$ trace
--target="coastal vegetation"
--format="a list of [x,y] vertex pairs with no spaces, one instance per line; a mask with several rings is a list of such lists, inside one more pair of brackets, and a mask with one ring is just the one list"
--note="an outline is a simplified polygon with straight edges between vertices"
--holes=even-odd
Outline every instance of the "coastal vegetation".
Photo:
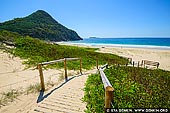
[[[26,38],[18,38],[16,41],[16,48],[13,53],[15,55],[25,59],[29,59],[24,63],[34,66],[38,64],[36,63],[38,63],[55,60],[57,59],[70,58],[82,58],[82,64],[84,69],[89,69],[95,66],[96,64],[96,58],[101,59],[100,65],[101,64],[105,63],[109,60],[112,63],[117,63],[124,64],[128,61],[127,60],[115,55],[107,54],[106,54],[95,52],[96,49],[90,48],[83,48],[71,46],[61,45],[49,44],[37,39],[35,39],[28,37],[24,37]],[[78,69],[80,68],[76,65],[79,65],[79,61],[75,61],[73,62],[68,62],[68,68],[71,69]],[[59,63],[54,66],[58,66],[63,67],[63,63]]]
[[82,38],[74,31],[70,29],[69,29],[62,25],[54,19],[46,12],[42,10],[39,10],[26,17],[20,18],[16,18],[12,20],[4,22],[5,23],[0,23],[0,30],[6,30],[18,33],[24,36],[28,36],[27,35],[32,37],[37,38],[44,40],[55,41],[67,41],[78,40],[82,40]]
[[[169,86],[170,80],[170,72],[159,69],[153,70],[142,68],[131,67],[121,66],[111,66],[111,68],[105,70],[105,73],[112,85],[114,89],[113,106],[113,108],[169,108],[170,104],[170,84]],[[87,113],[91,112],[102,113],[104,108],[104,87],[101,79],[100,74],[94,74],[89,76],[88,80],[86,81],[84,101],[87,102]]]
[[17,33],[13,32],[5,31],[7,30],[0,30],[0,42],[5,42],[3,43],[8,42],[14,43],[16,38],[19,37],[23,37]]
[[[107,53],[107,54],[96,52],[94,51],[98,49],[92,48],[87,48],[71,46],[61,45],[53,44],[37,39],[27,36],[24,37],[14,33],[6,31],[0,31],[0,36],[1,38],[1,36],[4,38],[0,40],[7,40],[8,38],[8,36],[10,36],[12,40],[12,42],[15,46],[16,47],[10,50],[10,51],[13,55],[18,56],[24,59],[28,59],[23,63],[27,64],[27,66],[37,66],[38,63],[50,61],[59,59],[68,58],[82,58],[82,64],[84,69],[89,69],[93,68],[96,64],[96,59],[100,59],[100,60],[99,64],[103,64],[108,62],[112,64],[118,63],[121,64],[126,64],[127,62],[127,60],[123,58],[116,55],[110,54]],[[72,62],[68,62],[68,68],[71,69],[79,69],[79,61],[76,61]],[[50,65],[50,67],[63,67],[63,63],[58,63],[54,65]],[[9,35],[3,36],[1,35],[4,32]]]

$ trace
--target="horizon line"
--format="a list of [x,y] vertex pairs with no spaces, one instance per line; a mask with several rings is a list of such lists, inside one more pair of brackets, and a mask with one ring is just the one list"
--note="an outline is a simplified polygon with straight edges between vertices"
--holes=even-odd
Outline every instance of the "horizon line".
[[[85,37],[85,39],[90,38],[95,38],[93,39],[98,38],[170,38],[170,36],[159,36],[155,37],[153,36],[141,37],[143,36],[133,37],[135,36],[131,37],[127,36],[128,37],[95,37],[91,36],[93,37]],[[84,39],[84,38],[83,37],[83,39]]]

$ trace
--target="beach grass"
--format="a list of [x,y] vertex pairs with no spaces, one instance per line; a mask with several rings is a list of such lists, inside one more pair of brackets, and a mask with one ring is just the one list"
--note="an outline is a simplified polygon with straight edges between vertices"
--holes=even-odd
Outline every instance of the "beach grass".
[[2,105],[3,106],[7,104],[9,102],[13,102],[14,100],[15,99],[22,93],[18,91],[20,90],[11,89],[13,90],[7,91],[9,92],[4,92],[1,94],[0,103],[0,109]]
[[26,89],[27,94],[32,93],[38,93],[40,91],[41,87],[39,83],[35,84],[33,84],[29,85]]
[[24,91],[21,87],[21,89],[12,89],[6,92],[2,92],[0,96],[1,96],[0,99],[0,108],[3,106],[7,105],[9,103],[14,101],[15,99],[24,94],[25,95],[26,94],[27,95],[33,93],[38,93],[40,91],[40,87],[41,88],[39,83],[35,84],[30,84]]

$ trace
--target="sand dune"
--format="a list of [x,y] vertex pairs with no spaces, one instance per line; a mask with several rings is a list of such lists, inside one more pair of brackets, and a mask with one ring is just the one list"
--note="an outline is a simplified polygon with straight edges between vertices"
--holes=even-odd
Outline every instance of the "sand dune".
[[[29,68],[30,69],[25,69],[25,67],[22,63],[23,60],[17,57],[13,57],[11,54],[0,51],[0,85],[0,92],[4,92],[8,91],[12,89],[23,89],[29,86],[29,85],[39,83],[39,71],[37,69],[33,69]],[[45,76],[45,82],[49,81],[53,82],[57,81],[58,77],[65,71],[63,70],[55,70],[49,69],[51,70],[44,70],[43,72]]]

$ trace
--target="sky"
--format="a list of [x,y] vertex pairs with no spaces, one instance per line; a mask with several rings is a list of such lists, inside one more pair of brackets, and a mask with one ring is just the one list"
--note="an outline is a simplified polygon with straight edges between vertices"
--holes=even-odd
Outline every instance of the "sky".
[[43,10],[50,14],[54,19],[63,25],[67,27],[76,31],[82,38],[95,37],[107,38],[132,37],[170,37],[170,0],[0,0],[0,22],[11,20],[15,18],[24,17],[29,15],[34,12],[38,10]]

